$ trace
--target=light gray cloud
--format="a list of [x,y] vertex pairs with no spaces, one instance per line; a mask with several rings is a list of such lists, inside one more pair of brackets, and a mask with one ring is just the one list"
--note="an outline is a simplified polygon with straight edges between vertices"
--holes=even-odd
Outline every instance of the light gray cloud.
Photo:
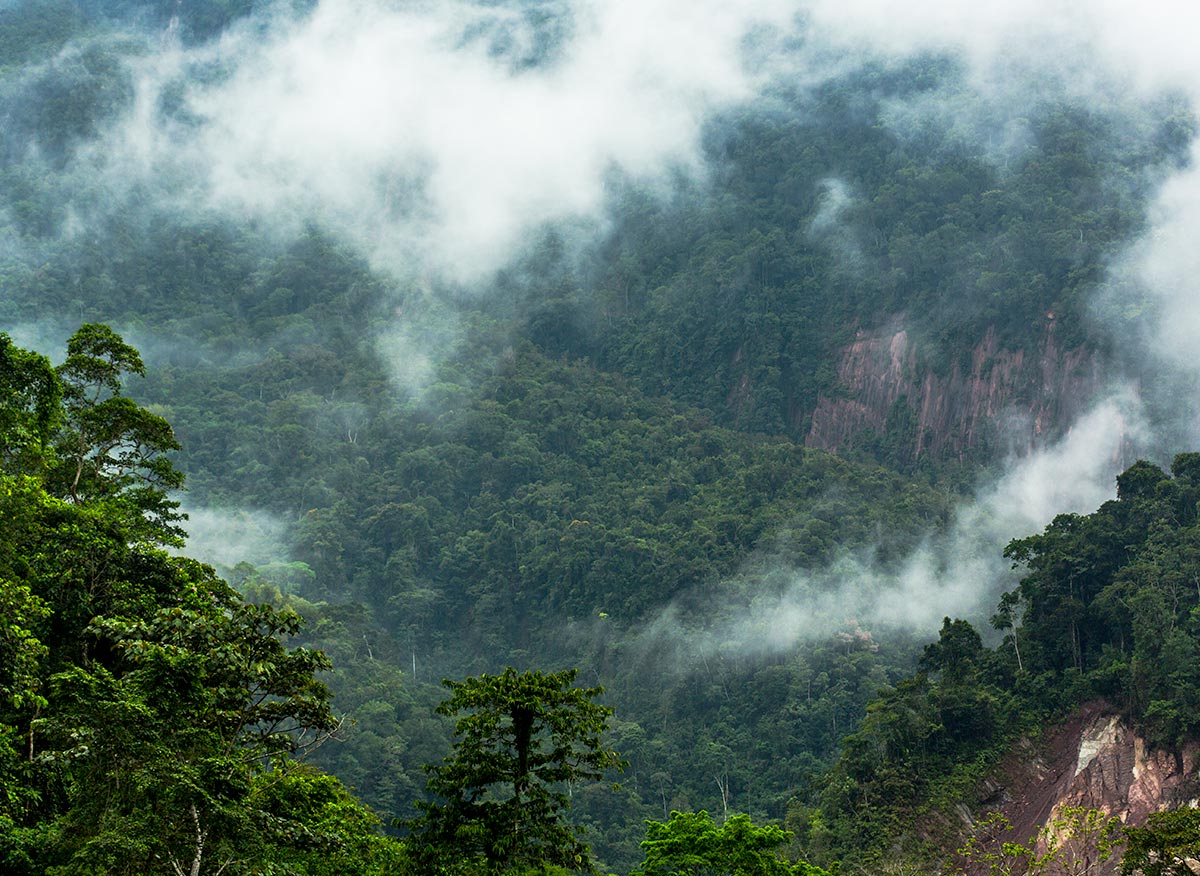
[[[1190,165],[1165,182],[1152,206],[1150,230],[1129,248],[1115,264],[1113,281],[1096,303],[1104,319],[1119,325],[1124,322],[1142,326],[1142,331],[1124,339],[1127,344],[1140,342],[1140,349],[1125,350],[1126,357],[1141,362],[1148,379],[1157,372],[1161,382],[1170,385],[1169,392],[1186,392],[1189,399],[1200,376],[1200,292],[1200,175],[1200,146],[1193,149]],[[1194,445],[1200,441],[1200,411],[1187,402],[1171,406],[1183,433]]]
[[4,326],[0,326],[0,330],[9,335],[18,347],[38,352],[50,359],[52,363],[59,363],[65,358],[67,341],[70,332],[59,325],[50,323],[26,323]]
[[[581,217],[602,222],[607,178],[614,168],[649,185],[673,168],[699,169],[698,137],[710,112],[755,93],[749,35],[789,24],[793,6],[781,0],[728,4],[714,0],[583,3],[549,8],[548,15],[570,18],[556,50],[539,63],[513,65],[541,38],[514,6],[463,2],[399,4],[380,0],[325,0],[305,19],[277,21],[266,31],[251,21],[214,44],[190,49],[170,45],[138,62],[134,108],[92,157],[105,156],[121,185],[148,176],[183,201],[258,219],[319,219],[357,242],[380,264],[402,275],[431,270],[459,281],[477,281],[513,257],[531,230],[550,222]],[[182,113],[162,114],[163,96],[182,93]]]
[[[1186,36],[1200,29],[1200,8],[1168,1],[1146,4],[1047,2],[971,4],[877,0],[816,0],[808,5],[809,24],[824,43],[898,59],[924,52],[946,52],[967,63],[968,87],[890,103],[883,118],[899,132],[934,122],[1000,163],[1030,148],[1023,115],[1041,99],[1065,100],[1106,110],[1116,107],[1137,125],[1141,103],[1168,92],[1188,97],[1194,113],[1200,109],[1200,60]],[[787,648],[813,638],[828,638],[831,629],[900,629],[933,632],[944,615],[987,620],[999,592],[1017,579],[1000,554],[1008,540],[1040,531],[1058,512],[1088,512],[1115,495],[1114,477],[1132,447],[1164,454],[1193,448],[1200,437],[1200,417],[1190,404],[1158,405],[1156,423],[1146,422],[1137,382],[1125,382],[1114,369],[1112,395],[1070,426],[1063,439],[1010,462],[1004,475],[960,508],[948,533],[930,536],[898,569],[880,567],[869,554],[847,554],[826,570],[772,570],[765,592],[774,593],[708,631],[689,631],[690,648],[746,650]],[[1188,167],[1162,176],[1149,214],[1149,229],[1122,254],[1115,254],[1109,283],[1093,302],[1106,320],[1126,318],[1145,327],[1142,332],[1121,332],[1119,358],[1143,379],[1194,387],[1200,378],[1200,256],[1194,242],[1200,238],[1200,146],[1196,146]],[[651,629],[661,635],[678,629],[678,613],[672,608]]]
[[269,512],[231,508],[196,507],[185,504],[183,509],[189,517],[184,526],[188,534],[188,540],[183,553],[226,571],[243,562],[258,566],[287,560],[288,542],[285,523]]
[[952,0],[812,0],[806,5],[809,21],[825,41],[859,51],[865,48],[897,58],[923,52],[948,52],[963,58],[969,65],[979,91],[1003,85],[1014,70],[1036,71],[1085,100],[1109,90],[1114,81],[1147,95],[1199,80],[1200,64],[1189,38],[1200,25],[1200,10],[1192,4],[1163,0],[1134,4],[1113,0],[1098,0],[1083,5],[1076,0],[1013,0],[1003,3],[959,3]]
[[[476,284],[513,259],[540,226],[567,221],[586,231],[603,229],[610,177],[615,170],[652,189],[680,169],[703,176],[700,139],[705,123],[724,108],[754,100],[772,83],[813,84],[870,58],[901,59],[934,51],[962,58],[966,85],[888,104],[883,119],[899,131],[928,123],[956,126],[999,162],[1031,145],[1022,111],[1043,97],[1130,108],[1169,89],[1200,102],[1199,6],[1157,0],[1135,5],[1118,0],[1022,0],[977,4],[937,0],[749,0],[623,0],[546,4],[540,24],[520,12],[530,4],[321,0],[309,16],[247,21],[212,44],[186,48],[166,37],[131,62],[136,96],[121,121],[79,156],[79,168],[103,171],[105,197],[81,198],[72,211],[75,235],[87,232],[90,212],[148,197],[169,208],[250,218],[285,235],[313,221],[357,244],[380,267],[423,289],[429,276]],[[829,571],[796,576],[785,600],[745,623],[781,623],[767,638],[787,641],[804,620],[850,609],[866,623],[936,624],[942,615],[969,611],[995,589],[999,552],[1006,540],[1038,530],[1058,510],[1089,510],[1112,493],[1115,447],[1135,430],[1137,401],[1107,402],[1072,426],[1063,442],[1014,462],[1007,475],[960,512],[952,532],[917,551],[900,572],[881,573],[867,557],[847,558]],[[1193,243],[1200,234],[1200,160],[1163,183],[1146,235],[1120,260],[1106,307],[1145,311],[1150,330],[1126,357],[1199,377],[1200,309],[1194,289],[1200,266]],[[419,387],[458,342],[453,324],[431,331],[417,318],[399,313],[380,345],[399,384]],[[831,182],[813,234],[837,228],[851,192]],[[771,52],[793,37],[788,54]]]
[[843,179],[832,177],[820,182],[821,195],[817,210],[809,224],[808,239],[828,247],[838,257],[842,267],[852,272],[860,271],[863,266],[863,251],[859,232],[847,218],[847,214],[854,204],[855,199],[849,184]]
[[[1102,110],[1117,107],[1132,126],[1148,104],[1167,93],[1183,96],[1200,115],[1200,59],[1191,36],[1200,31],[1200,5],[1165,0],[1134,4],[1111,0],[1081,4],[1072,0],[1014,0],[1004,3],[956,3],[943,0],[812,0],[807,6],[808,22],[821,41],[854,52],[870,51],[882,57],[906,58],[920,52],[947,52],[966,63],[969,89],[954,95],[936,93],[892,106],[887,118],[901,130],[940,114],[947,129],[960,125],[966,136],[983,137],[999,161],[1028,147],[1022,113],[1040,100],[1063,100]],[[1146,333],[1122,335],[1121,342],[1141,347],[1121,351],[1126,362],[1148,363],[1196,379],[1200,372],[1194,352],[1200,339],[1200,297],[1196,293],[1200,262],[1194,243],[1200,236],[1200,147],[1194,147],[1189,167],[1146,184],[1162,184],[1150,211],[1148,231],[1122,256],[1114,259],[1112,283],[1101,299],[1105,320],[1116,313],[1150,322]],[[1193,441],[1200,438],[1200,421],[1191,427]]]
[[[1200,95],[1200,62],[1183,37],[1200,12],[1161,1],[1137,6],[1106,0],[1083,7],[1069,0],[972,5],[934,0],[755,0],[737,5],[708,0],[513,3],[322,0],[304,17],[282,11],[243,22],[212,43],[186,48],[165,35],[132,62],[135,99],[117,125],[80,156],[80,168],[103,171],[105,194],[77,196],[71,226],[81,235],[93,224],[88,212],[149,200],[185,215],[205,210],[247,219],[287,236],[315,221],[352,242],[402,282],[424,284],[429,277],[480,285],[517,257],[545,224],[571,224],[574,236],[599,236],[605,228],[608,187],[614,171],[653,190],[678,170],[704,175],[699,138],[706,123],[725,108],[757,99],[772,85],[812,86],[866,61],[941,52],[963,59],[966,83],[886,103],[883,119],[899,132],[931,124],[953,131],[999,163],[1031,146],[1025,112],[1035,101],[1052,98],[1134,107],[1167,88]],[[381,345],[403,382],[410,383],[454,347],[419,352],[407,341]],[[826,188],[825,208],[812,229],[841,213],[840,188]],[[394,332],[401,340],[428,333],[419,327],[401,326]],[[844,234],[826,239],[843,246],[853,263],[853,239]],[[1187,204],[1163,204],[1181,216]]]

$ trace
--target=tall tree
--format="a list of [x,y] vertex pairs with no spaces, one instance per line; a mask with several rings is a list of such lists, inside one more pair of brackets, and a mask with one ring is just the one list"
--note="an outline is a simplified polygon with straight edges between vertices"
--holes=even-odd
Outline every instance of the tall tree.
[[572,687],[577,669],[548,674],[537,671],[517,672],[510,667],[498,676],[483,675],[461,681],[443,681],[454,695],[439,706],[438,713],[457,717],[455,750],[440,765],[427,768],[431,774],[427,787],[444,801],[422,804],[423,815],[410,824],[416,851],[430,862],[452,857],[474,861],[490,874],[549,864],[587,872],[593,869],[590,853],[577,828],[566,821],[571,785],[601,779],[606,771],[624,767],[617,754],[601,743],[612,710],[593,701],[603,689]]
[[57,463],[50,482],[50,491],[77,504],[101,501],[126,509],[125,521],[135,539],[181,546],[184,533],[177,523],[184,517],[177,511],[179,503],[169,497],[169,491],[182,488],[184,477],[166,454],[181,449],[168,422],[121,393],[127,375],[144,376],[145,370],[140,353],[104,324],[84,324],[68,341],[66,361],[56,369],[61,385],[64,420],[56,436]]

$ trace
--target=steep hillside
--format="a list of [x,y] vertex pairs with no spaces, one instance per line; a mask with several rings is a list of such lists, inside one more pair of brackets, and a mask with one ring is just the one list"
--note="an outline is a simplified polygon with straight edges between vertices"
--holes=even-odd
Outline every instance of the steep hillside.
[[925,647],[918,675],[884,691],[868,708],[863,725],[845,741],[840,760],[821,792],[816,812],[798,806],[792,811],[810,853],[841,855],[865,864],[897,851],[941,870],[953,866],[953,852],[989,810],[997,811],[1015,827],[998,837],[993,824],[979,828],[978,839],[995,846],[1007,839],[1024,843],[1041,830],[1090,809],[1139,827],[1155,812],[1191,805],[1200,791],[1196,697],[1200,687],[1197,501],[1200,497],[1200,454],[1178,455],[1170,475],[1141,461],[1118,477],[1118,497],[1090,515],[1060,515],[1043,533],[1011,543],[1007,552],[1026,572],[1017,589],[1004,595],[991,622],[1006,638],[991,650],[967,621],[945,619],[938,642]]
[[778,110],[782,117],[732,116],[713,131],[723,197],[664,206],[633,200],[607,249],[596,286],[604,310],[596,315],[586,294],[566,297],[579,324],[593,327],[594,343],[561,341],[575,355],[597,351],[601,364],[638,378],[644,386],[702,405],[738,428],[791,434],[815,447],[856,449],[896,466],[911,467],[916,458],[953,459],[975,450],[977,458],[1059,432],[1105,381],[1108,333],[1149,315],[1130,311],[1103,325],[1091,320],[1090,302],[1104,278],[1106,255],[1144,224],[1145,183],[1182,158],[1165,126],[1135,133],[1100,106],[1036,105],[1027,119],[1034,145],[1018,159],[996,167],[982,143],[963,143],[960,130],[932,128],[913,140],[884,122],[895,101],[927,99],[940,89],[954,89],[959,73],[955,65],[928,60],[897,69],[857,71]]
[[[1105,702],[1091,702],[1077,709],[1064,723],[1050,728],[1036,743],[1025,739],[1004,760],[1000,772],[985,785],[989,795],[970,815],[981,821],[993,812],[1003,815],[1012,828],[989,832],[989,841],[1027,843],[1045,827],[1064,820],[1064,814],[1073,810],[1097,810],[1130,826],[1145,826],[1150,814],[1196,805],[1200,790],[1200,741],[1192,740],[1171,749],[1157,748],[1131,727],[1126,718]],[[1118,872],[1121,856],[1117,854],[1092,872],[1107,874]],[[991,872],[984,862],[972,862],[963,867],[968,876]]]

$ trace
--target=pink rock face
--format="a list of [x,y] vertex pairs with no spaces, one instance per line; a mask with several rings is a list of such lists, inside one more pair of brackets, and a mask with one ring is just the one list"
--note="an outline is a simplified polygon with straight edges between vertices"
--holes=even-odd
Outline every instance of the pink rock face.
[[1185,746],[1180,752],[1147,751],[1145,742],[1128,728],[1118,717],[1099,714],[1083,727],[1079,740],[1079,754],[1075,775],[1066,783],[1051,819],[1064,807],[1073,806],[1096,809],[1118,817],[1127,824],[1142,824],[1149,814],[1184,803],[1191,784],[1196,782],[1198,745]]
[[[1037,749],[1030,744],[1010,757],[993,791],[1000,804],[995,806],[1014,826],[997,840],[1027,843],[1047,825],[1052,825],[1074,809],[1097,810],[1130,825],[1142,825],[1151,813],[1190,804],[1199,780],[1200,744],[1192,743],[1177,751],[1152,750],[1104,703],[1089,704],[1049,735]],[[1120,853],[1088,870],[1091,875],[1106,876],[1119,872]],[[969,866],[963,869],[968,876],[989,872]],[[1088,849],[1076,849],[1083,856]]]
[[838,368],[839,397],[819,397],[805,445],[836,452],[865,429],[881,430],[898,400],[916,413],[917,425],[912,451],[913,460],[926,454],[940,459],[960,458],[990,435],[1000,434],[1029,444],[1071,421],[1093,397],[1101,382],[1099,359],[1087,349],[1060,350],[1055,337],[1056,320],[1048,314],[1040,348],[1032,353],[1001,348],[991,329],[973,349],[968,370],[956,361],[947,373],[937,374],[925,365],[920,351],[903,326],[902,317],[872,332],[860,330],[855,341],[844,349]]

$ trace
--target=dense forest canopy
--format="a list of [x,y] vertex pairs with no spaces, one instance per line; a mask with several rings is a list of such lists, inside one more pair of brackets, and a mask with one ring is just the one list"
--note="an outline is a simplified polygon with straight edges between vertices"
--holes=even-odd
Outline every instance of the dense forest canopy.
[[[122,394],[124,377],[144,370],[138,353],[105,325],[87,324],[70,338],[67,360],[57,368],[0,334],[5,534],[0,542],[2,683],[0,853],[12,872],[138,872],[167,861],[176,871],[216,859],[220,870],[286,861],[300,872],[429,872],[505,872],[550,866],[589,870],[594,864],[583,825],[566,821],[578,784],[581,809],[598,820],[600,848],[609,854],[622,815],[648,808],[636,792],[657,785],[665,811],[673,757],[713,770],[723,809],[719,830],[704,811],[647,819],[644,872],[743,860],[757,871],[821,876],[820,863],[874,866],[901,843],[915,860],[948,867],[946,850],[912,845],[916,818],[973,786],[1015,739],[1090,699],[1111,701],[1150,744],[1170,749],[1195,738],[1200,657],[1199,453],[1179,454],[1169,473],[1141,460],[1117,477],[1118,496],[1090,515],[1061,514],[1040,534],[1012,541],[1005,552],[1024,573],[1017,588],[1003,594],[990,624],[1006,636],[990,650],[969,621],[945,619],[937,641],[924,646],[915,676],[889,682],[869,632],[838,635],[839,686],[854,679],[869,706],[856,731],[839,737],[836,692],[818,687],[817,710],[806,717],[796,682],[814,679],[806,659],[737,662],[717,653],[719,687],[692,692],[665,720],[692,712],[720,719],[718,734],[693,736],[675,726],[653,735],[593,701],[604,689],[570,687],[579,670],[514,672],[445,683],[453,693],[435,712],[458,718],[453,753],[426,767],[434,803],[393,782],[405,764],[391,759],[364,769],[353,754],[371,755],[378,734],[411,731],[413,677],[379,666],[367,638],[365,662],[354,638],[370,614],[288,596],[271,580],[276,570],[235,569],[247,594],[286,606],[247,602],[208,567],[161,550],[180,541],[178,505],[167,494],[181,476],[164,454],[177,447],[168,423]],[[842,749],[831,771],[785,778],[813,792],[810,802],[787,800],[787,820],[799,830],[752,826],[748,815],[728,813],[733,789],[770,801],[772,782],[756,788],[745,780],[755,761],[717,740],[796,732],[824,711],[834,722],[828,741]],[[315,676],[334,668],[325,652],[283,644],[302,627],[298,606],[346,663],[338,677],[352,694],[374,687],[375,698],[356,710],[369,725],[333,769],[364,779],[363,790],[386,807],[407,792],[421,811],[403,842],[379,835],[376,817],[334,780],[300,761],[343,727],[330,707],[330,689]],[[1172,819],[1130,831],[1131,870],[1154,855],[1188,856],[1194,844]],[[590,782],[615,769],[631,769],[633,784],[608,824]],[[649,715],[682,690],[670,684],[628,701],[632,715]],[[1099,827],[1105,859],[1126,839],[1108,818]],[[797,841],[804,858],[791,864],[771,849]],[[392,778],[389,796],[378,797],[368,776]],[[766,767],[780,780],[779,749],[765,749]],[[1010,844],[1004,855],[1034,859],[1042,852]],[[1073,825],[1089,825],[1102,813],[1079,812]],[[606,669],[630,686],[616,657]],[[631,755],[625,762],[609,745],[614,740]]]
[[[278,650],[315,732],[342,727],[303,767],[274,763],[276,739],[239,779],[236,800],[266,800],[268,774],[310,796],[303,818],[284,794],[261,809],[324,837],[319,811],[345,810],[349,844],[383,842],[334,776],[385,819],[413,820],[430,803],[424,771],[453,745],[438,681],[505,670],[578,671],[583,685],[606,687],[611,745],[629,763],[619,790],[571,788],[571,814],[602,866],[627,872],[642,861],[646,818],[667,845],[676,834],[783,845],[782,833],[732,819],[788,820],[792,859],[869,861],[906,825],[913,798],[946,799],[1017,734],[1091,694],[1105,697],[1157,743],[1193,736],[1190,555],[1195,434],[1191,275],[1197,75],[1172,47],[1179,11],[1033,17],[1022,4],[947,17],[937,3],[914,4],[903,16],[869,3],[653,3],[583,8],[554,0],[407,7],[382,2],[17,0],[0,4],[0,295],[4,475],[14,524],[4,535],[8,716],[4,757],[17,764],[43,700],[90,704],[55,716],[49,735],[109,727],[95,705],[179,726],[213,706],[193,684],[170,709],[149,700],[168,679],[219,677],[202,655],[217,641],[234,653],[296,634],[301,651]],[[81,777],[10,793],[6,818],[64,830],[127,831],[76,805],[89,787]],[[134,780],[150,782],[169,747],[151,738],[106,740],[112,751],[140,745]],[[210,795],[233,844],[260,829]],[[195,761],[224,730],[196,721]],[[41,592],[57,555],[70,571],[58,593]],[[204,814],[164,787],[184,826]]]

